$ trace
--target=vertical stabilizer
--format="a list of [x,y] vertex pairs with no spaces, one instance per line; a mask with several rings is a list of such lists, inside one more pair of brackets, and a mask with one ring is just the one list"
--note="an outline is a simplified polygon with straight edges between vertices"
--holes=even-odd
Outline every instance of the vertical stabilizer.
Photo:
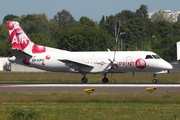
[[29,54],[32,54],[32,47],[34,44],[28,37],[19,25],[19,23],[15,21],[8,21],[7,23],[9,32],[11,47],[12,45],[12,49],[15,49],[20,50]]

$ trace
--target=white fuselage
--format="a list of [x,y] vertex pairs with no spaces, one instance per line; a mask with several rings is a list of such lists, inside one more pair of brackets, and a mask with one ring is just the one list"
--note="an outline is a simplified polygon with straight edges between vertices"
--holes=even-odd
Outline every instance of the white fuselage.
[[[23,62],[22,63],[23,59],[16,59],[16,63],[22,64],[33,67],[38,68],[43,70],[59,72],[72,72],[93,73],[105,73],[109,72],[111,66],[108,65],[113,61],[113,58],[116,65],[113,70],[114,73],[135,72],[159,72],[164,70],[168,70],[172,69],[172,65],[167,62],[161,58],[154,58],[154,57],[150,59],[146,58],[148,54],[152,56],[153,55],[156,57],[158,55],[153,52],[147,51],[115,51],[117,52],[112,51],[82,52],[72,52],[60,50],[52,48],[46,47],[47,51],[43,53],[37,54],[33,54],[31,59],[27,60],[29,64]],[[67,64],[63,62],[60,61],[63,60],[69,60],[84,64],[91,66],[93,66],[93,68],[89,69],[85,68],[81,68],[81,70],[77,70],[80,69],[75,67],[79,67],[81,66],[77,66],[70,63]]]

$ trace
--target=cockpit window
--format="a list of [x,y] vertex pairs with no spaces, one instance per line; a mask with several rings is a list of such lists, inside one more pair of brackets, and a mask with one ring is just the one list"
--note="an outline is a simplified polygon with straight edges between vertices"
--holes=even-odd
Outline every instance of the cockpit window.
[[146,55],[146,58],[144,59],[152,59],[154,58],[150,55]]
[[162,58],[157,55],[151,55],[156,59],[160,59]]

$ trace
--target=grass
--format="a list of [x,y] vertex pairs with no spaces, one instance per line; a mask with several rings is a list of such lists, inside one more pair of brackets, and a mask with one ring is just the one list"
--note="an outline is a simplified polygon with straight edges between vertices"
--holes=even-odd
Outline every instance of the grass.
[[[155,92],[151,94],[149,92],[145,93],[97,93],[95,92],[90,95],[83,92],[22,92],[0,92],[0,120],[85,120],[83,119],[90,120],[118,120],[140,120],[144,119],[151,120],[151,119],[158,120],[162,119],[165,120],[175,120],[180,119],[180,92],[175,93],[171,93],[167,91],[167,93],[157,93]],[[42,83],[44,82],[51,83],[55,82],[60,83],[80,83],[81,76],[80,74],[60,73],[28,73],[6,72],[0,72],[0,82],[3,83],[21,82],[32,83],[30,82],[37,83],[35,82]],[[112,77],[110,73],[108,76],[111,83],[151,83],[153,77],[152,73],[136,73],[134,77],[133,77],[132,73],[127,73],[125,74],[114,74]],[[180,83],[180,75],[177,71],[173,73],[165,74],[161,74],[157,76],[160,83]],[[86,75],[89,79],[89,83],[101,83],[102,75],[98,74],[94,75]]]
[[[82,74],[66,73],[47,72],[34,73],[30,73],[12,72],[0,72],[0,81],[1,83],[16,82],[21,82],[32,83],[30,82],[36,83],[40,83],[44,82],[49,83],[56,83],[54,82],[61,83],[81,83]],[[152,83],[153,76],[152,73],[135,73],[135,74],[134,78],[132,73],[125,73],[123,74],[116,74],[110,75],[112,74],[107,74],[107,76],[109,79],[109,83]],[[165,74],[161,74],[157,75],[158,82],[161,83],[180,83],[180,76],[179,72],[172,72],[174,73]],[[99,74],[87,74],[88,79],[89,79],[88,83],[101,83],[101,81],[103,77],[103,75]]]
[[13,119],[25,119],[48,120],[65,120],[63,119],[70,120],[74,119],[76,120],[80,119],[81,120],[85,119],[88,120],[99,120],[103,119],[108,120],[115,120],[119,119],[124,120],[134,120],[145,119],[149,120],[152,119],[157,120],[161,119],[166,120],[172,120],[176,118],[180,119],[180,93],[165,93],[161,94],[157,93],[153,93],[152,95],[147,92],[147,94],[143,93],[131,94],[132,93],[127,94],[119,93],[94,93],[90,95],[83,93],[73,93],[69,92],[57,93],[25,93],[26,92],[19,93],[15,93],[0,93],[1,98],[0,101],[0,119],[6,120]]

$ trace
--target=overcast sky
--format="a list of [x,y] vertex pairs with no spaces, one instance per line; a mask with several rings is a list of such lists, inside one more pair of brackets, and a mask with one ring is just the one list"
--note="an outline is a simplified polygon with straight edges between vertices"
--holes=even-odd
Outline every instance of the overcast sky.
[[176,10],[180,10],[180,0],[1,0],[0,7],[0,24],[5,16],[9,14],[17,15],[18,16],[35,13],[37,14],[44,13],[47,15],[48,19],[51,19],[56,13],[65,9],[70,12],[75,19],[78,20],[83,16],[85,16],[95,21],[99,22],[103,15],[107,16],[111,15],[115,15],[115,14],[127,9],[135,12],[139,8],[141,4],[144,4],[148,6],[148,11],[151,12],[158,9],[167,10],[172,10],[173,12]]

